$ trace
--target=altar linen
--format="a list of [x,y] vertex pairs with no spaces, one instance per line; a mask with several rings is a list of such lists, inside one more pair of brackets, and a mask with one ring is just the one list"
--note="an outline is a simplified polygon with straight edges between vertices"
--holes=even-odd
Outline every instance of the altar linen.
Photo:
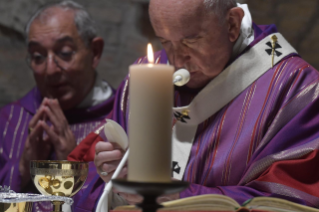
[[[196,130],[194,140],[191,146],[190,153],[182,180],[191,182],[190,187],[180,193],[180,198],[205,194],[223,194],[231,197],[241,204],[248,199],[258,196],[268,196],[284,198],[307,205],[319,207],[319,173],[317,167],[319,160],[318,152],[319,148],[319,73],[297,54],[293,53],[279,61],[264,74],[218,111],[199,124]],[[104,182],[97,176],[91,181],[87,181],[80,194],[75,198],[74,211],[92,211],[96,205],[98,196],[102,193]],[[127,131],[129,111],[128,77],[117,91],[113,113],[113,120],[117,121]],[[259,26],[253,24],[255,40],[238,56],[237,60],[263,39],[277,31],[275,25]],[[180,107],[189,105],[199,92],[185,88],[175,88],[174,107]],[[173,123],[188,121],[192,117],[185,114],[175,114]],[[161,63],[168,63],[165,51],[159,51],[154,59]],[[178,164],[174,164],[172,172],[179,172]],[[145,63],[147,58],[139,58],[136,63]],[[219,90],[221,96],[226,95],[224,90]],[[271,56],[263,58],[271,63]],[[270,47],[266,44],[263,51],[267,51]],[[70,154],[76,157],[77,149]],[[239,77],[238,83],[244,80]],[[78,157],[79,161],[84,157]]]

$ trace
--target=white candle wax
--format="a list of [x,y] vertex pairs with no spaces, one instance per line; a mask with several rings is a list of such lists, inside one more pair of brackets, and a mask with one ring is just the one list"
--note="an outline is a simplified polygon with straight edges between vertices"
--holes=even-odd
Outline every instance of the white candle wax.
[[172,82],[174,67],[162,64],[143,64],[141,65],[130,65],[130,72],[129,98],[130,104],[129,129],[130,153],[128,163],[128,180],[140,182],[171,182],[171,145],[173,92],[173,86]]

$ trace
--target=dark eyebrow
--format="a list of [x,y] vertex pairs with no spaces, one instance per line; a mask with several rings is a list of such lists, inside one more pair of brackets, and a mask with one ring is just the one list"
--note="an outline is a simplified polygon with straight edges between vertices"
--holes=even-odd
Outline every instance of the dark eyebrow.
[[73,38],[69,36],[67,36],[57,39],[57,41],[55,42],[59,43],[68,42],[68,41],[73,43],[74,41],[74,39]]
[[192,34],[194,35],[185,36],[184,39],[195,39],[199,37],[199,35],[197,34]]
[[[183,40],[186,39],[195,39],[199,37],[199,35],[197,34],[192,34],[194,35],[185,36],[183,39]],[[159,39],[161,39],[166,40],[166,39],[159,36],[155,36]]]
[[[59,43],[70,42],[74,43],[74,39],[72,37],[68,36],[64,36],[64,37],[57,39],[56,42]],[[28,44],[28,48],[32,47],[33,46],[38,46],[42,45],[38,42],[34,41],[30,41]]]

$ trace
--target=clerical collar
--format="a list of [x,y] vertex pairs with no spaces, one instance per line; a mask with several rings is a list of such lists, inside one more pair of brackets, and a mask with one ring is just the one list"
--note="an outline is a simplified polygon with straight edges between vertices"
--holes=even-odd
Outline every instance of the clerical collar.
[[93,87],[89,93],[85,98],[77,107],[78,108],[82,108],[91,107],[103,102],[110,98],[112,95],[112,89],[107,82],[102,80],[98,74],[96,72],[95,83]]
[[241,31],[239,36],[233,48],[232,58],[231,61],[233,61],[252,41],[253,43],[254,37],[254,31],[252,25],[252,18],[247,4],[241,4],[237,3],[237,6],[243,9],[245,14],[242,20],[241,27]]

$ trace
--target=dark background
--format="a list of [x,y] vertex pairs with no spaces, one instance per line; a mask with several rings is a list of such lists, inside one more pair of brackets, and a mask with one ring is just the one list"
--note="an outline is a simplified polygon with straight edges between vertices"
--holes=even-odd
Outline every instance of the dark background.
[[[114,87],[117,87],[127,73],[129,65],[134,62],[137,58],[146,54],[146,44],[150,41],[155,45],[155,49],[160,49],[160,45],[152,36],[152,30],[149,24],[147,9],[149,0],[75,0],[87,8],[90,13],[97,23],[99,29],[99,33],[105,40],[105,49],[97,72]],[[0,107],[23,96],[35,85],[31,71],[25,63],[26,51],[25,42],[23,32],[24,26],[32,14],[36,9],[51,0],[0,0]],[[319,70],[319,12],[319,0],[240,0],[241,3],[248,3],[250,9],[255,23],[260,24],[276,24],[279,30],[296,49],[306,61]]]

